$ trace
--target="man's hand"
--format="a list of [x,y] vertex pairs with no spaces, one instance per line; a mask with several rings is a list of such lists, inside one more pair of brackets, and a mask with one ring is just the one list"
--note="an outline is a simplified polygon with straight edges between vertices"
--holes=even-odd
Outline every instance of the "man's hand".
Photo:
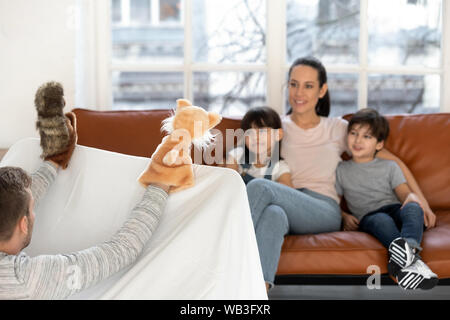
[[63,169],[66,169],[73,153],[76,146],[77,140],[78,138],[77,133],[76,120],[76,116],[73,112],[69,112],[65,114],[66,118],[67,126],[70,135],[69,142],[67,149],[61,153],[51,156],[45,158],[44,160],[50,160],[54,163],[58,163],[58,166]]
[[58,167],[60,167],[58,163],[52,160],[46,160],[49,162],[55,167],[58,169],[60,168]]
[[151,183],[150,185],[154,186],[155,187],[159,188],[163,190],[167,193],[169,192],[170,186],[164,184],[158,183]]
[[343,230],[346,231],[354,231],[358,230],[359,226],[359,222],[357,218],[354,216],[350,214],[343,211],[342,212],[343,226]]

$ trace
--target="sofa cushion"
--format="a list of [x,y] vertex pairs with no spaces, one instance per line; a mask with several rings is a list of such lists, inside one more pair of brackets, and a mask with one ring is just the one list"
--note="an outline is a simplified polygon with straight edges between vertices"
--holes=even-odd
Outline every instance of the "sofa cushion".
[[[345,232],[344,231],[311,235],[289,235],[285,237],[277,273],[281,275],[298,274],[326,274],[357,275],[366,274],[369,266],[374,265],[379,266],[381,273],[387,273],[388,252],[381,243],[369,234],[362,232]],[[436,211],[437,226],[424,232],[422,245],[424,249],[421,254],[423,259],[440,278],[450,278],[450,211]]]
[[440,210],[435,212],[437,217],[436,227],[424,232],[423,240],[422,244],[423,248],[421,255],[423,259],[434,272],[437,273],[440,278],[450,278],[450,210]]
[[378,265],[382,273],[387,272],[387,250],[373,237],[366,233],[353,231],[349,232],[335,232],[310,235],[290,235],[286,236],[282,248],[277,274],[281,275],[294,274],[348,274],[353,275],[366,274],[368,265]]

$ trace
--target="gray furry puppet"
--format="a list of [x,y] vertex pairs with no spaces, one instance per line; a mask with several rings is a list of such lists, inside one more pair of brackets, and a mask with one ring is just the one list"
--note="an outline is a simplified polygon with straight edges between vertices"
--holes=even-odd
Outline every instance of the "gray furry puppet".
[[41,157],[45,160],[51,160],[59,164],[63,169],[67,168],[70,159],[75,147],[77,141],[76,122],[76,118],[75,114],[71,112],[64,114],[63,109],[65,105],[63,86],[57,82],[48,82],[39,87],[35,96],[35,105],[37,110],[38,118],[36,123],[36,127],[40,133],[42,152]]

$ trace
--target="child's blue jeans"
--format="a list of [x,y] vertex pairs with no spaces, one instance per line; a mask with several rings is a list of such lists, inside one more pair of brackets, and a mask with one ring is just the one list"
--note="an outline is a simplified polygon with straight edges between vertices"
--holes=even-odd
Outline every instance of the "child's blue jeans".
[[397,238],[401,237],[405,239],[411,247],[421,250],[420,245],[422,239],[424,227],[424,216],[423,211],[417,203],[413,202],[409,202],[402,209],[400,204],[387,205],[369,213],[362,218],[359,224],[359,229],[372,235],[378,239],[386,248],[389,248],[390,243]]

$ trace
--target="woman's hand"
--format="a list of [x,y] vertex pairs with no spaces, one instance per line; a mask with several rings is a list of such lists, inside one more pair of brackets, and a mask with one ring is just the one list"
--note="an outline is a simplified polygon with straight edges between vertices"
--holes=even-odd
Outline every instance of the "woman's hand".
[[415,193],[420,200],[419,202],[424,212],[424,221],[425,225],[428,229],[435,227],[436,221],[436,216],[432,211],[416,180],[407,166],[400,159],[384,148],[379,152],[377,153],[377,157],[384,159],[396,161],[400,167],[407,181],[407,183],[411,189],[411,191]]
[[436,217],[435,215],[429,206],[427,202],[422,199],[416,194],[412,191],[406,183],[398,186],[395,189],[396,194],[400,201],[402,201],[402,209],[408,202],[415,202],[419,204],[423,211],[424,215],[424,223],[428,230],[429,229],[435,227],[436,221]]
[[406,198],[405,198],[401,207],[402,208],[408,203],[412,202],[416,202],[421,207],[423,211],[425,211],[424,207],[420,200],[418,196],[412,192],[409,192]]
[[354,231],[358,230],[359,226],[359,222],[357,218],[354,216],[350,214],[343,211],[342,212],[343,226],[343,230],[346,231]]
[[429,206],[425,206],[425,208],[423,208],[424,214],[424,223],[427,229],[428,229],[432,228],[436,226],[436,216],[433,212]]
[[424,204],[417,195],[411,192],[407,197],[403,203],[402,208],[408,203],[411,202],[415,202],[419,204],[423,211],[424,215],[424,224],[427,229],[429,229],[435,227],[436,223],[436,216],[428,205],[429,204]]

